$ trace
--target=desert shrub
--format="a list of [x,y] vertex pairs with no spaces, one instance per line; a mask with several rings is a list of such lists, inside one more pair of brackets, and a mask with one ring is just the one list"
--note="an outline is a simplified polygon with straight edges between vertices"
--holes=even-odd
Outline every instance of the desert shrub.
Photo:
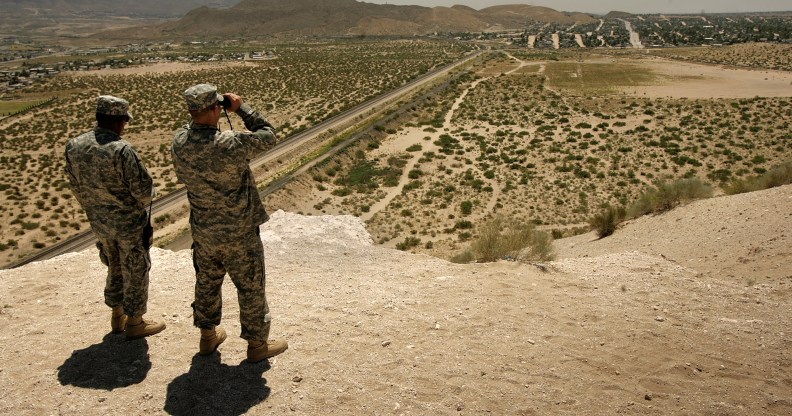
[[543,261],[553,260],[555,256],[553,245],[553,239],[551,234],[543,231],[534,230],[530,243],[530,251],[527,258],[528,260]]
[[463,215],[469,215],[472,213],[473,203],[470,201],[463,201],[460,205],[461,211]]
[[532,224],[525,224],[515,220],[508,220],[501,216],[498,216],[483,225],[479,231],[478,236],[471,244],[471,249],[476,260],[480,262],[490,262],[506,258],[525,260],[549,260],[553,259],[552,238],[548,233],[536,230]]
[[418,237],[405,237],[404,241],[396,244],[396,248],[399,250],[404,251],[417,246],[420,245],[421,241]]
[[39,223],[35,222],[22,222],[22,228],[26,230],[33,230],[39,228]]
[[698,199],[708,198],[712,196],[713,190],[711,186],[697,178],[687,178],[671,183],[660,182],[653,188],[640,195],[638,199],[627,211],[629,217],[633,218],[653,213],[661,213],[670,210],[679,205]]
[[472,222],[465,220],[460,220],[454,225],[454,229],[458,230],[463,229],[471,229],[474,227],[473,226]]
[[769,170],[764,174],[747,179],[734,181],[727,186],[724,190],[727,194],[732,195],[742,193],[755,191],[784,185],[792,183],[792,161],[788,161]]
[[471,250],[466,250],[454,256],[450,260],[452,263],[463,264],[471,263],[476,259]]
[[169,214],[165,214],[163,215],[162,215],[155,217],[155,223],[159,225],[164,223],[170,220],[170,216]]
[[707,174],[707,177],[711,180],[716,181],[720,183],[726,183],[732,178],[732,174],[731,170],[727,169],[717,169]]
[[353,187],[360,185],[367,185],[373,182],[380,172],[372,162],[367,160],[359,160],[355,165],[351,167],[346,175],[338,180],[338,184]]
[[603,211],[591,218],[589,222],[592,228],[596,231],[599,238],[603,238],[612,235],[615,231],[618,225],[624,220],[626,213],[624,207],[617,207],[607,206]]

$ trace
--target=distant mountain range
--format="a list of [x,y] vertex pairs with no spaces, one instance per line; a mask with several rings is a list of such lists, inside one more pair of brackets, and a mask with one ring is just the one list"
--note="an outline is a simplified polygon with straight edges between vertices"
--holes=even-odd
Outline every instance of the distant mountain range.
[[19,18],[49,18],[56,19],[62,17],[97,16],[142,17],[180,17],[189,11],[202,6],[209,6],[217,8],[231,7],[240,0],[101,0],[0,0],[0,13],[5,19],[13,16]]
[[[673,23],[662,17],[658,22],[647,18],[634,19],[634,15],[620,11],[613,11],[604,16],[573,12],[561,12],[550,8],[520,4],[493,6],[478,10],[465,6],[440,7],[406,6],[368,3],[354,0],[31,0],[0,0],[0,39],[48,39],[65,44],[98,45],[161,41],[184,41],[293,39],[302,37],[355,36],[409,36],[434,34],[490,32],[509,30],[530,30],[536,35],[534,47],[629,47],[632,43],[621,19],[628,19],[640,33],[649,33],[647,43],[668,46],[718,44],[791,39],[786,18],[790,13],[758,13],[753,20],[726,16],[710,15],[705,19],[699,15],[691,22],[682,22],[683,27],[671,30]],[[547,33],[568,33],[584,33],[584,37],[560,36],[558,45],[552,45]]]
[[211,39],[240,39],[263,38],[275,36],[300,36],[369,35],[373,36],[394,35],[402,36],[430,34],[436,32],[470,32],[492,30],[523,29],[528,22],[560,23],[564,24],[587,23],[594,20],[592,16],[581,13],[563,13],[549,8],[525,5],[512,5],[494,6],[479,10],[464,6],[438,7],[383,5],[347,0],[243,0],[233,7],[220,9],[203,6],[190,11],[180,19],[148,27],[144,31],[137,28],[118,30],[101,34],[103,38],[128,39],[186,39],[190,38]]

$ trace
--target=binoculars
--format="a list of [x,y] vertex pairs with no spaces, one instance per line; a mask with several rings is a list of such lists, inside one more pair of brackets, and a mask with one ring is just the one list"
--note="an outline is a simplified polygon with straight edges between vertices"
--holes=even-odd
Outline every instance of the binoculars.
[[232,103],[230,99],[227,95],[223,95],[223,100],[219,102],[221,106],[225,109],[231,107]]

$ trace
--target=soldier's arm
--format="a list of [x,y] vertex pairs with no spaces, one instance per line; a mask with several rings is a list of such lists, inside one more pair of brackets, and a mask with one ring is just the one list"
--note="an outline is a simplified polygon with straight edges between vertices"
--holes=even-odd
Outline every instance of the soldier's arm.
[[266,119],[266,118],[247,104],[243,103],[235,112],[241,117],[246,127],[251,133],[242,133],[239,137],[252,147],[253,154],[272,148],[277,144],[277,139],[275,129]]
[[122,167],[124,180],[128,185],[130,191],[134,198],[140,202],[142,206],[148,206],[153,199],[154,193],[153,179],[143,164],[135,150],[130,146],[125,146],[121,153],[122,161]]

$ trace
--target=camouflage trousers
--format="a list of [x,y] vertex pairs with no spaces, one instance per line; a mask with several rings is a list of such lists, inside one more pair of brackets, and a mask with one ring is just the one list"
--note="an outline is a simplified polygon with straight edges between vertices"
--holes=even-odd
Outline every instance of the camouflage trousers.
[[222,313],[222,286],[226,271],[236,287],[240,311],[241,338],[248,340],[268,340],[271,319],[265,292],[265,273],[263,245],[256,228],[223,243],[204,241],[194,241],[192,246],[193,252],[193,262],[196,274],[195,299],[192,305],[194,313],[194,325],[203,329],[211,329],[220,324]]
[[147,307],[150,263],[149,250],[150,244],[146,244],[145,238],[135,241],[127,241],[99,238],[97,245],[102,263],[108,267],[107,277],[104,292],[105,303],[110,307],[123,306],[124,311],[127,316],[141,316],[146,313]]

